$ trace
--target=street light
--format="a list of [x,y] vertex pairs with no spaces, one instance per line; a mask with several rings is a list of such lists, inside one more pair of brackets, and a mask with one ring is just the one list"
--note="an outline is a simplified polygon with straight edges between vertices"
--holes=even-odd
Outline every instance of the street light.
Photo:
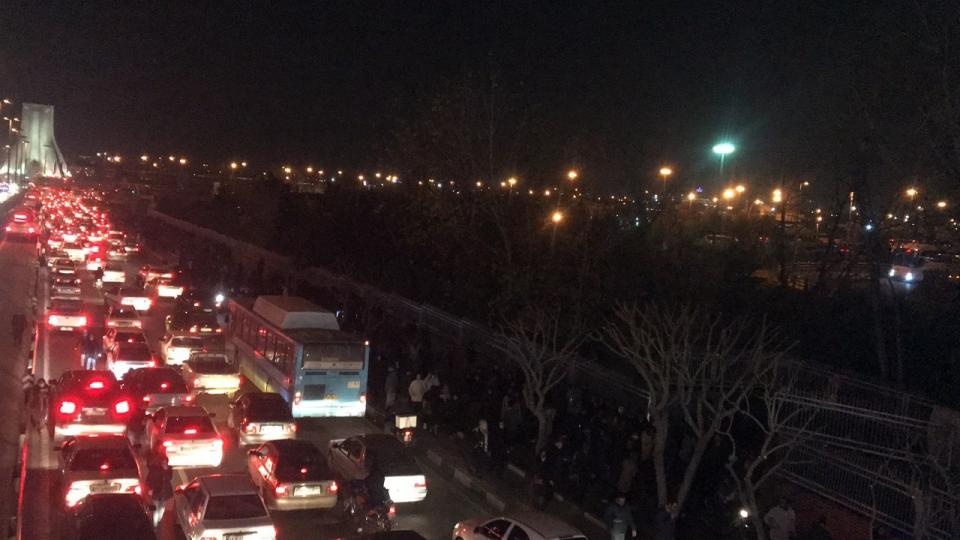
[[936,204],[938,208],[942,209],[947,207],[947,202],[942,200],[940,202],[939,200]]
[[188,161],[186,158],[181,158],[180,157],[179,162],[181,165],[186,165]]
[[149,156],[145,154],[144,154],[140,156],[141,161],[145,162],[149,160]]
[[725,158],[726,156],[735,152],[736,148],[732,143],[726,142],[721,142],[713,145],[712,151],[716,154],[720,156],[720,165],[719,174],[721,182],[723,181],[723,169]]
[[564,217],[563,213],[561,211],[557,210],[551,215],[551,220],[554,224],[558,224],[563,221]]
[[779,189],[774,189],[772,195],[772,200],[774,203],[778,203],[782,202],[782,191]]
[[728,188],[723,191],[722,195],[723,199],[727,200],[731,200],[732,199],[736,196],[736,192],[734,189]]
[[289,166],[284,166],[283,168],[283,172],[288,175],[292,173],[292,168]]
[[312,174],[314,170],[313,167],[309,166],[307,168],[306,166],[306,171],[308,174]]
[[575,170],[570,169],[567,173],[567,178],[571,181],[575,181],[578,177],[578,172]]
[[694,192],[689,192],[687,196],[688,204],[688,209],[692,211],[692,206],[693,202],[697,199],[697,194]]
[[238,163],[236,162],[232,162],[229,164],[229,168],[232,170],[236,170],[238,167]]
[[735,187],[736,192],[739,194],[740,194],[744,193],[746,189],[744,185],[740,184]]
[[169,161],[173,162],[175,160],[175,156],[171,155],[168,158]]
[[906,195],[912,199],[913,198],[918,194],[918,190],[916,189],[911,187],[906,190]]
[[663,184],[662,195],[665,199],[666,187],[666,183],[669,176],[673,174],[672,168],[664,166],[659,169],[659,175],[661,176]]

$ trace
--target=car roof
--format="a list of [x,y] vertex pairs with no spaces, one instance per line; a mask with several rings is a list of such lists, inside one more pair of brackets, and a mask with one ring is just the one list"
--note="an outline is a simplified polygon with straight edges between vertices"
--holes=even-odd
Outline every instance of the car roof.
[[203,407],[197,406],[174,406],[172,407],[166,407],[162,408],[166,415],[172,417],[189,417],[193,416],[198,417],[205,416],[209,416],[207,412]]
[[211,496],[258,494],[257,488],[253,484],[247,474],[213,474],[215,475],[201,476],[196,478]]
[[549,514],[534,512],[526,512],[506,516],[506,519],[516,522],[533,531],[545,538],[561,538],[573,536],[586,537],[583,533],[574,527]]
[[87,435],[83,436],[75,437],[75,447],[79,449],[124,448],[129,448],[130,444],[128,439],[122,435]]

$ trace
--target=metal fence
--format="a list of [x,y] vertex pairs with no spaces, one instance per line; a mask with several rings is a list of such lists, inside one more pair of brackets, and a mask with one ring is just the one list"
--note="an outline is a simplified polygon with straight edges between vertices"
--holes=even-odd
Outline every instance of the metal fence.
[[[866,515],[873,515],[877,521],[910,534],[913,529],[913,504],[915,492],[905,468],[913,459],[933,451],[948,467],[953,465],[960,440],[955,424],[941,421],[934,413],[938,408],[932,402],[917,396],[836,372],[827,367],[796,361],[800,374],[796,390],[784,399],[794,404],[815,409],[817,418],[814,428],[799,454],[801,459],[783,466],[782,476],[820,495]],[[482,325],[383,291],[322,268],[313,267],[296,272],[295,277],[316,287],[354,296],[395,316],[398,322],[412,323],[437,335],[471,346],[481,358],[499,360],[495,334]],[[650,394],[640,385],[635,383],[635,376],[628,368],[616,369],[581,359],[573,375],[577,382],[602,395],[644,408]],[[257,257],[269,264],[284,268],[290,259],[157,212],[151,212],[152,216],[191,233],[226,244],[236,256]],[[931,485],[929,491],[937,508],[957,509],[957,503],[943,490]],[[935,538],[949,538],[944,527],[934,526],[930,533]],[[876,473],[881,467],[889,473],[881,476]]]

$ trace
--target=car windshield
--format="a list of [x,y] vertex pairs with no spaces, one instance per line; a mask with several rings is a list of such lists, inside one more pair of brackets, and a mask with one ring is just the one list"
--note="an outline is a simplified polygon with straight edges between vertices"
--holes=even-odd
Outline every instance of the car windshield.
[[151,360],[152,356],[148,348],[144,347],[122,347],[116,356],[119,361],[146,361]]
[[143,333],[125,332],[118,332],[116,336],[115,340],[119,342],[138,343],[146,343],[146,339]]
[[177,347],[201,348],[205,345],[201,338],[188,337],[176,337],[171,340],[171,345]]
[[69,311],[76,312],[82,310],[82,302],[78,300],[60,299],[55,299],[51,301],[51,309],[58,311]]
[[256,420],[265,419],[289,419],[292,415],[289,407],[281,397],[275,400],[253,400],[249,408],[249,413],[251,418]]
[[208,416],[187,416],[185,417],[170,417],[167,421],[165,431],[169,434],[185,434],[185,430],[191,429],[196,430],[197,434],[206,433],[212,433],[215,431],[212,423]]
[[111,470],[136,469],[136,462],[133,456],[129,450],[125,448],[100,448],[98,449],[82,449],[77,452],[70,465],[70,470],[75,471],[92,471],[99,470],[106,471]]
[[216,496],[210,498],[204,515],[204,519],[211,520],[226,520],[254,518],[268,515],[259,495],[254,494],[242,495]]
[[144,379],[144,384],[145,388],[148,392],[163,393],[184,393],[188,391],[185,383],[178,373],[169,369],[160,369],[147,375]]
[[219,356],[202,356],[192,358],[189,362],[192,368],[196,371],[204,373],[232,373],[236,371],[234,367],[229,361],[227,357],[218,355]]

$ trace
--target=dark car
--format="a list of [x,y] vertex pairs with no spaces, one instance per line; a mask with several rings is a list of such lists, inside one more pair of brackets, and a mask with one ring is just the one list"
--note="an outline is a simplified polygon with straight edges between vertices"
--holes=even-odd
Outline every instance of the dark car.
[[64,518],[61,538],[68,540],[156,540],[153,526],[140,496],[133,494],[99,494],[88,496],[73,508]]
[[139,412],[146,414],[151,414],[159,408],[192,404],[194,397],[187,387],[183,379],[178,371],[169,367],[155,367],[135,369],[127,372],[122,381],[122,388],[130,396]]
[[222,332],[216,313],[211,309],[203,309],[199,310],[178,311],[170,315],[165,318],[165,326],[167,333],[175,335],[184,335],[188,334],[199,335],[212,335]]
[[272,510],[292,510],[325,509],[333,508],[338,502],[339,487],[335,479],[333,471],[328,467],[323,453],[311,442],[299,440],[279,440],[267,442],[248,452],[248,470],[252,480],[261,490],[265,504]]
[[271,440],[296,438],[297,426],[293,418],[290,406],[278,393],[252,392],[243,395],[230,404],[231,409],[228,419],[228,426],[238,430],[238,437],[240,444],[256,444]]
[[50,400],[48,429],[57,443],[69,437],[92,434],[124,434],[132,412],[132,401],[124,394],[112,373],[108,371],[92,370],[70,370],[62,374],[54,388]]

